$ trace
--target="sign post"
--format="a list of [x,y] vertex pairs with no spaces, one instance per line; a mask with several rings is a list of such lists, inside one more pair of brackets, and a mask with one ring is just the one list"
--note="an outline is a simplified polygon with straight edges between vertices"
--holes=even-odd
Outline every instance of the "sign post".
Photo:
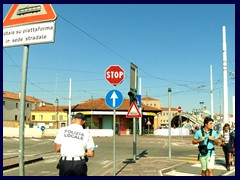
[[180,128],[179,131],[180,129],[179,133],[181,138],[181,142],[183,140],[183,136],[182,133],[183,135],[182,130],[182,116],[181,118],[182,109],[180,105],[178,108],[179,118],[178,123]]
[[[40,36],[42,35],[32,35],[29,29],[34,28],[34,31],[38,31],[43,30],[42,26],[39,24],[37,29],[35,23],[40,23],[48,21],[54,21],[57,17],[51,5],[49,4],[14,4],[9,11],[5,18],[3,22],[3,47],[19,46],[22,45],[24,46],[23,56],[22,71],[21,95],[20,100],[20,104],[21,110],[20,110],[19,133],[19,172],[20,176],[25,176],[24,161],[24,133],[25,111],[26,87],[27,71],[29,51],[29,44],[34,44],[27,40],[40,39],[46,39],[47,34]],[[53,29],[55,34],[55,25],[54,28],[44,28],[44,30],[49,29]],[[34,27],[28,27],[29,24]],[[50,41],[44,41],[45,44]],[[28,37],[24,36],[28,33]],[[41,41],[37,43],[44,43]]]
[[[128,94],[130,97],[130,104],[131,102],[132,101],[133,101],[137,100],[136,96],[137,92],[138,82],[138,68],[135,64],[131,63],[130,66],[130,92]],[[133,117],[133,159],[134,163],[136,161],[137,151],[137,146],[136,129],[136,117]]]
[[120,66],[116,65],[112,65],[105,70],[105,78],[110,84],[114,85],[114,90],[109,91],[106,96],[105,101],[108,107],[113,109],[113,171],[114,177],[116,174],[116,169],[115,171],[116,163],[115,150],[115,146],[116,142],[115,141],[116,123],[116,107],[117,109],[121,105],[123,101],[123,97],[120,91],[116,90],[116,85],[121,83],[124,79],[124,71]]

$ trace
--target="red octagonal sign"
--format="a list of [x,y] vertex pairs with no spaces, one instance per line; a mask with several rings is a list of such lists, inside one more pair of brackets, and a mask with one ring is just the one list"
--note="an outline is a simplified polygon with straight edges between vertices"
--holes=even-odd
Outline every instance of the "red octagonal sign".
[[180,105],[178,108],[178,113],[181,113],[182,111],[182,109]]
[[121,83],[124,79],[124,70],[118,65],[113,65],[109,67],[108,67],[105,72],[105,79],[111,84],[116,85]]

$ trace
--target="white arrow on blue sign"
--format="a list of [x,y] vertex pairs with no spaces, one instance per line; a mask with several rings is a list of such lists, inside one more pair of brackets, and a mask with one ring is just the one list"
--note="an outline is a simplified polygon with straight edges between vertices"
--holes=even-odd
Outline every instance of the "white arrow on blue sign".
[[41,126],[41,130],[44,131],[45,130],[45,126]]
[[106,94],[105,101],[106,103],[109,108],[115,109],[121,106],[123,101],[123,97],[121,92],[117,90],[113,89],[115,90],[111,90]]
[[141,102],[141,95],[137,94],[136,93],[136,97],[138,101],[137,100],[137,104],[138,108],[140,108],[142,103]]

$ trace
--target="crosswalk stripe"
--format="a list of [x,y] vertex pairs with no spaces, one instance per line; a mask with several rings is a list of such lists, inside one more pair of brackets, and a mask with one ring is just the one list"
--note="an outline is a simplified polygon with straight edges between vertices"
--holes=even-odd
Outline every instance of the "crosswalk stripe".
[[[28,139],[32,141],[38,141],[36,142],[41,141],[54,141],[54,139],[42,139],[30,138],[32,139]],[[4,141],[10,140],[19,141],[19,138],[3,138],[3,142]]]
[[184,160],[186,162],[193,163],[194,164],[199,163],[198,158],[197,160],[197,155],[192,155],[188,156],[179,156],[173,157],[173,159],[179,161],[183,161]]
[[[215,164],[214,167],[214,169],[219,170],[226,170],[226,168],[222,165]],[[192,167],[201,167],[201,165],[199,164],[193,164]],[[235,169],[235,168],[234,167],[234,169]]]
[[189,173],[179,172],[175,170],[172,170],[172,171],[165,173],[165,175],[176,176],[201,176],[199,174],[195,174]]

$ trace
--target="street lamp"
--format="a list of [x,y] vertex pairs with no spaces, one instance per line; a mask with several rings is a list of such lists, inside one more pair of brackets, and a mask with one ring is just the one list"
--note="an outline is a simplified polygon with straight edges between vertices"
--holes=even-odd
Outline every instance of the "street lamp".
[[203,110],[203,106],[204,102],[199,102],[201,107],[201,112]]
[[55,103],[57,103],[57,106],[56,111],[57,109],[56,118],[57,124],[57,128],[58,130],[58,125],[59,127],[58,122],[58,105],[59,101],[58,98],[56,98]]
[[201,107],[200,112],[202,116],[203,106],[204,102],[199,102]]

